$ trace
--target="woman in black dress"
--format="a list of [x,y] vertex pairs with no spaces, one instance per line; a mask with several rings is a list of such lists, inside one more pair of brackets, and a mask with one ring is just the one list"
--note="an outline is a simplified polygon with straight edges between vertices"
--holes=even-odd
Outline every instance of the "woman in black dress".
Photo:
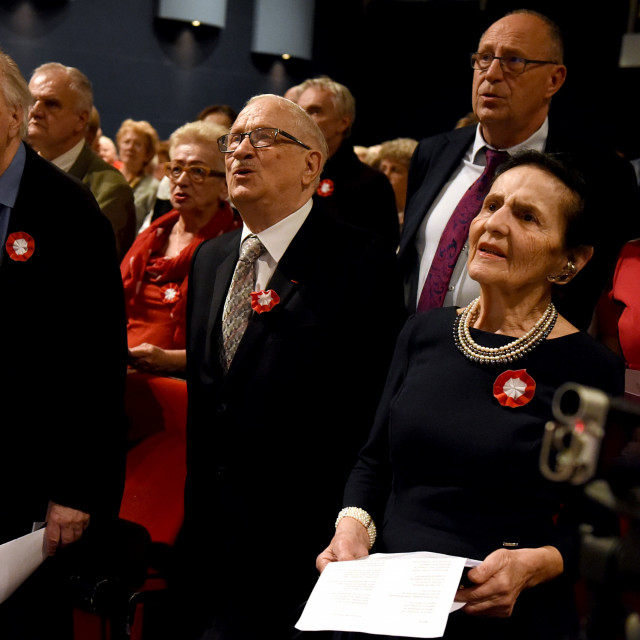
[[583,183],[555,158],[536,152],[527,152],[505,163],[470,230],[469,274],[481,284],[481,296],[464,309],[442,308],[410,318],[400,337],[374,427],[348,482],[335,536],[316,564],[321,572],[329,562],[359,558],[369,553],[375,522],[378,528],[375,552],[435,551],[484,561],[467,574],[472,586],[459,590],[456,599],[466,603],[462,610],[450,615],[445,638],[568,638],[574,631],[571,576],[577,565],[576,489],[543,479],[538,467],[544,423],[551,418],[551,402],[556,388],[568,381],[599,388],[615,396],[623,391],[623,367],[619,359],[557,313],[552,301],[556,288],[567,285],[590,259],[594,246],[584,214]]

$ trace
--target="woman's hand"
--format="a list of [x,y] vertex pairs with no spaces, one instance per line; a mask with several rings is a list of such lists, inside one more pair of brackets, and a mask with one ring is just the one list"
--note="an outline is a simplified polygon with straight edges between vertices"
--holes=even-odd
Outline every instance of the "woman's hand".
[[369,535],[364,525],[353,518],[349,517],[344,517],[340,521],[336,530],[336,533],[328,547],[317,557],[316,566],[321,574],[330,562],[352,560],[369,555]]
[[493,552],[478,566],[469,571],[468,578],[475,586],[461,588],[456,595],[455,601],[466,602],[463,610],[471,615],[501,617],[509,617],[519,595],[523,590],[552,579],[561,574],[563,570],[563,558],[555,547],[548,546],[539,548],[512,550],[500,549]]
[[186,350],[166,350],[148,343],[143,343],[135,347],[129,349],[129,364],[132,368],[147,373],[184,371],[186,367]]

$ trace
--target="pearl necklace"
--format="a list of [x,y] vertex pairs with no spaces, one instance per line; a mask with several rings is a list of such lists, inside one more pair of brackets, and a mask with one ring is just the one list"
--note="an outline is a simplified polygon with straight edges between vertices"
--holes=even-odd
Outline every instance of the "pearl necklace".
[[478,318],[480,310],[480,296],[469,304],[455,319],[453,333],[456,346],[469,360],[484,364],[500,364],[511,363],[527,354],[544,341],[555,325],[558,315],[555,305],[550,302],[544,314],[527,333],[503,346],[495,348],[485,347],[476,343],[471,336],[470,328]]

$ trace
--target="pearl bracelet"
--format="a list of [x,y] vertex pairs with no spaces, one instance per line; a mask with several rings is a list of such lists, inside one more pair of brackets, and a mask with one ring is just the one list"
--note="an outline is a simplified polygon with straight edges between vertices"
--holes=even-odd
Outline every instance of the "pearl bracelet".
[[376,539],[377,532],[375,524],[368,512],[363,509],[356,507],[344,507],[339,513],[335,523],[336,528],[343,517],[349,517],[356,520],[362,524],[367,531],[369,538],[369,549],[371,549]]

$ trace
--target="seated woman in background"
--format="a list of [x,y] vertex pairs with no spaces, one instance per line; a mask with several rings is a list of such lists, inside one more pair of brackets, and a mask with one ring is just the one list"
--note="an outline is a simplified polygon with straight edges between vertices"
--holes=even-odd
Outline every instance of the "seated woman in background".
[[156,130],[146,121],[135,121],[127,118],[122,124],[116,135],[116,140],[120,160],[123,165],[119,168],[127,180],[133,191],[136,211],[136,229],[139,229],[145,217],[154,206],[159,182],[146,169],[157,153],[158,137]]
[[127,324],[130,364],[132,368],[147,372],[178,373],[184,371],[186,362],[185,339],[185,321],[188,275],[192,256],[199,243],[242,226],[240,219],[234,215],[228,203],[224,159],[217,146],[217,138],[228,131],[221,126],[202,122],[193,122],[180,127],[171,135],[169,153],[171,160],[166,166],[166,173],[170,180],[172,211],[159,218],[139,235],[121,263],[127,313]]
[[604,293],[597,308],[597,334],[599,339],[615,352],[623,356],[629,369],[640,370],[640,290],[638,286],[640,279],[640,240],[635,240],[628,243],[622,248],[613,277],[611,288]]
[[471,585],[460,589],[455,599],[465,604],[461,612],[451,613],[444,638],[557,639],[574,630],[572,574],[577,568],[576,487],[548,481],[540,474],[539,459],[545,423],[552,418],[551,403],[556,389],[569,380],[617,395],[623,391],[623,367],[619,358],[558,314],[552,301],[555,287],[568,285],[592,256],[596,238],[584,208],[584,183],[555,158],[532,151],[511,159],[503,166],[470,229],[469,274],[481,284],[481,295],[465,309],[441,308],[411,317],[401,333],[372,432],[348,481],[334,539],[316,561],[320,572],[331,562],[367,556],[378,524],[377,552],[433,551],[483,561],[467,573]]

